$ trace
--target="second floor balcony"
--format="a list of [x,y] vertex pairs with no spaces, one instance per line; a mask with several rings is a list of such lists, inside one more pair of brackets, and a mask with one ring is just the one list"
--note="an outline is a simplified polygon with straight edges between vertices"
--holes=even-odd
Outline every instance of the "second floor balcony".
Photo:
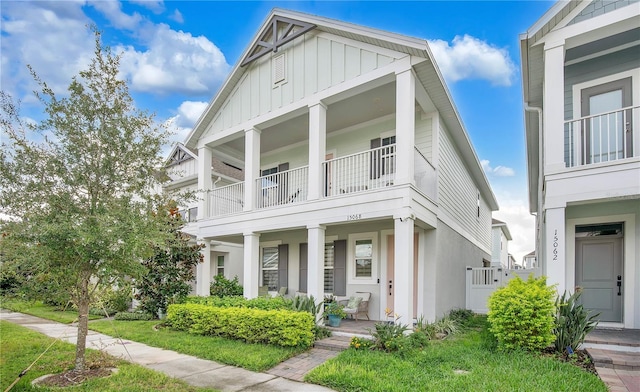
[[640,106],[634,106],[571,120],[565,121],[564,125],[565,137],[565,163],[567,167],[575,167],[595,164],[605,162],[617,161],[640,156],[640,150],[637,146],[640,139]]
[[[398,153],[395,143],[384,146],[324,161],[321,166],[322,189],[321,198],[343,197],[359,193],[375,191],[394,186],[397,177],[396,168],[396,157]],[[309,165],[299,167],[255,178],[255,192],[253,196],[255,203],[255,209],[265,209],[308,201],[309,177]],[[211,217],[240,213],[245,210],[245,185],[243,181],[208,191],[207,200]],[[434,167],[418,149],[414,147],[414,186],[427,197],[436,200],[436,172]]]

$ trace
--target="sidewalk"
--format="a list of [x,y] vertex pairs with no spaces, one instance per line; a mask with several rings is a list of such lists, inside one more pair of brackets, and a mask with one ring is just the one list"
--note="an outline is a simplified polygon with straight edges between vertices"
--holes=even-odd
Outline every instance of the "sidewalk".
[[[199,387],[208,387],[231,392],[240,391],[244,392],[265,391],[299,392],[333,391],[321,386],[289,380],[272,374],[258,373],[208,360],[201,359],[171,351],[153,347],[127,340],[122,340],[90,330],[87,339],[87,348],[103,350],[111,355],[182,380],[191,385]],[[54,338],[59,338],[64,341],[75,344],[77,337],[77,328],[72,326],[20,313],[1,309],[0,314],[0,319],[14,323]]]

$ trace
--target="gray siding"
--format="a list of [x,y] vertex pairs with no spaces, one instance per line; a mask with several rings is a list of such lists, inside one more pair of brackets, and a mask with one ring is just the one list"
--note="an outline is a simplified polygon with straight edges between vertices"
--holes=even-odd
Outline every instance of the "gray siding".
[[[635,46],[630,48],[564,67],[565,69],[564,104],[565,120],[573,119],[573,86],[577,84],[638,68],[640,68],[640,46]],[[568,166],[569,146],[569,137],[568,128],[565,128],[564,135],[564,146],[565,162]],[[633,104],[638,105],[635,101]]]
[[455,147],[446,131],[441,128],[439,137],[440,143],[438,173],[438,198],[440,209],[452,218],[465,230],[489,251],[491,248],[491,212],[484,198],[480,198],[480,217],[478,217],[478,189],[460,157],[460,153]]
[[569,25],[587,20],[592,18],[615,10],[629,5],[634,3],[638,3],[640,0],[623,0],[611,1],[595,0],[590,3],[583,11],[571,20],[568,24]]

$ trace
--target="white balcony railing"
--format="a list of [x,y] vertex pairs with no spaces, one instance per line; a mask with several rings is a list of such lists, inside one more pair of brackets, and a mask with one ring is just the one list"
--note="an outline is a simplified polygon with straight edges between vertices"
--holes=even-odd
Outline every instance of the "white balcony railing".
[[328,197],[336,195],[369,190],[393,185],[395,177],[396,157],[396,152],[395,144],[389,145],[350,155],[325,161],[323,165],[324,196]]
[[635,106],[596,115],[588,116],[565,122],[565,134],[567,135],[565,149],[565,161],[568,167],[571,167],[618,160],[640,155],[638,151],[634,151],[634,140],[638,140],[640,136],[638,131],[640,114],[640,106]]
[[256,179],[256,189],[257,193],[256,204],[257,208],[265,208],[299,202],[307,200],[308,184],[308,166],[305,166],[293,169],[260,177]]
[[414,146],[414,178],[416,187],[423,193],[433,201],[436,201],[437,194],[436,183],[437,175],[434,167],[422,153]]
[[241,212],[243,210],[244,200],[244,183],[242,182],[237,183],[211,190],[209,194],[209,203],[210,201],[209,209],[211,216],[219,216]]

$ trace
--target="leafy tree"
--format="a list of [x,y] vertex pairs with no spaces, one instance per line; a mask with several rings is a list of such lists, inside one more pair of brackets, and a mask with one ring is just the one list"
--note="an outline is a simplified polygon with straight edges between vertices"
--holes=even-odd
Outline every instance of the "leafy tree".
[[156,247],[154,255],[142,263],[146,269],[146,273],[143,278],[137,281],[136,286],[138,292],[135,297],[140,300],[140,306],[145,312],[155,315],[159,312],[165,313],[169,304],[178,302],[189,294],[191,288],[188,282],[195,278],[194,269],[203,259],[200,251],[204,246],[190,243],[190,237],[180,231],[184,223],[176,208],[171,207],[169,211],[167,223],[168,230],[171,235],[164,246]]
[[210,295],[215,297],[238,296],[243,296],[243,287],[239,284],[239,280],[237,276],[234,277],[234,279],[230,280],[224,277],[224,275],[216,275],[210,285]]
[[79,312],[75,370],[84,370],[88,311],[92,295],[99,285],[107,285],[123,275],[136,276],[145,270],[139,261],[152,256],[154,247],[164,243],[166,236],[166,218],[155,212],[160,204],[153,191],[158,185],[157,168],[161,167],[161,150],[168,136],[167,130],[154,122],[153,116],[135,107],[126,83],[118,77],[120,57],[101,45],[100,33],[95,30],[95,53],[88,67],[73,78],[64,97],[58,95],[30,69],[41,90],[35,94],[44,106],[44,120],[34,124],[21,121],[18,106],[6,92],[0,94],[0,125],[5,136],[0,153],[0,205],[3,213],[14,219],[4,225],[0,252],[19,254],[43,272],[53,274],[68,292]]

